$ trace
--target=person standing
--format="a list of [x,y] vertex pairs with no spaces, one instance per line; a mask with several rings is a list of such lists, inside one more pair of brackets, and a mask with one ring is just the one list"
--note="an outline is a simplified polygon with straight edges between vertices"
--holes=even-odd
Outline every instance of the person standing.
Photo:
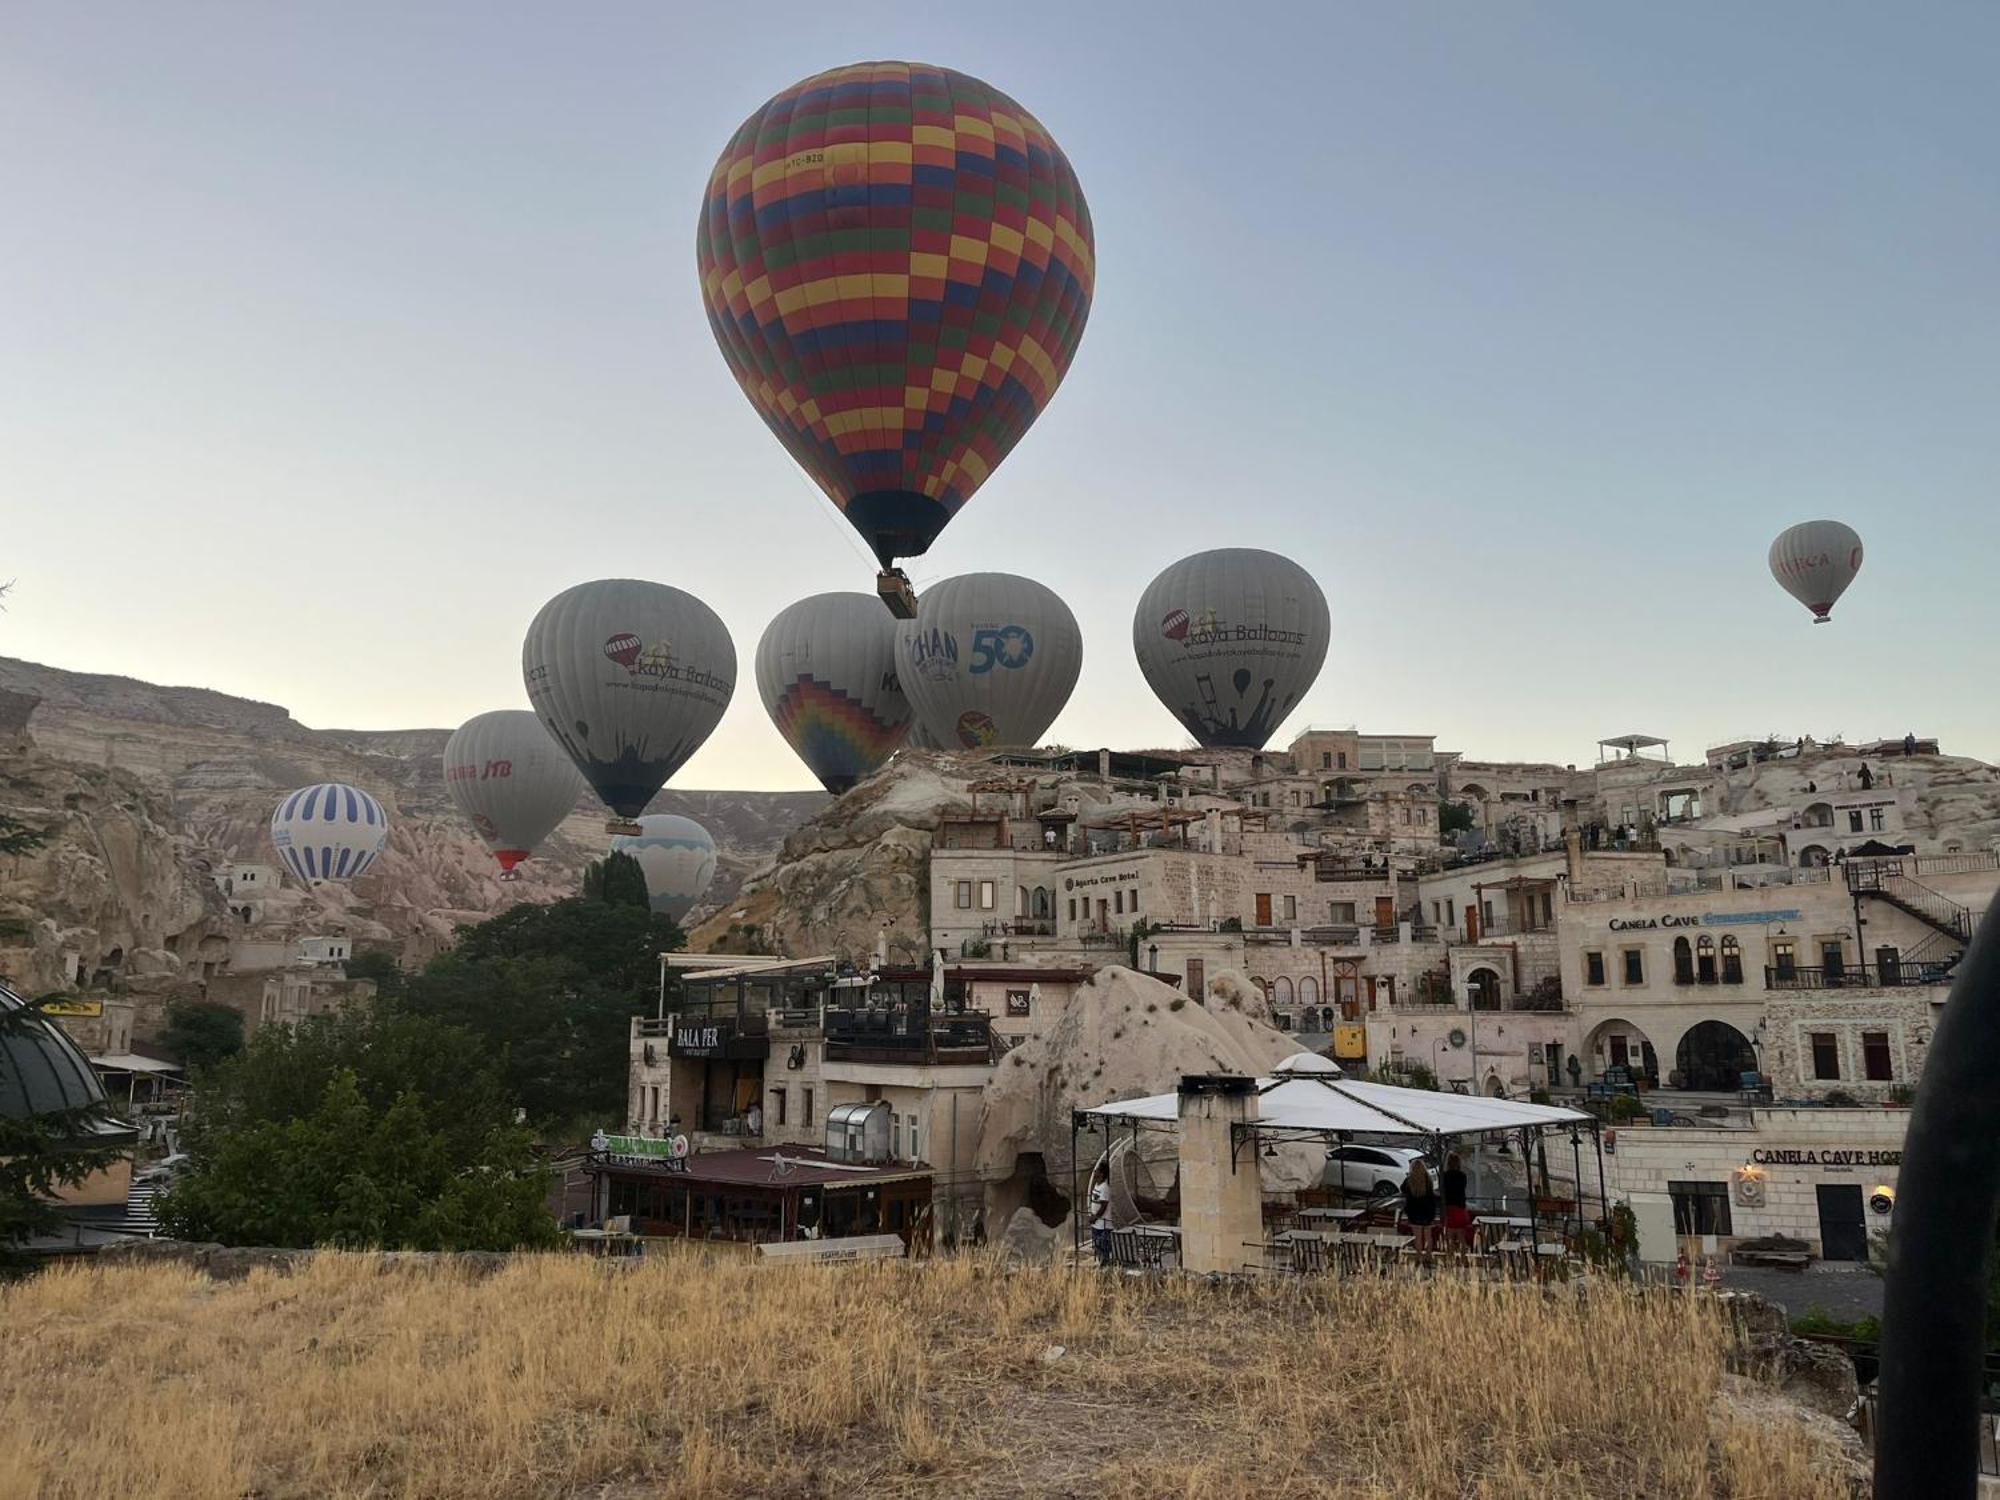
[[1457,1153],[1450,1153],[1440,1180],[1444,1218],[1444,1228],[1452,1243],[1465,1248],[1471,1245],[1472,1218],[1468,1201],[1468,1178]]
[[1089,1196],[1092,1242],[1100,1268],[1110,1264],[1110,1195],[1107,1164],[1100,1162],[1094,1171]]
[[1420,1252],[1435,1248],[1440,1202],[1425,1161],[1420,1157],[1412,1162],[1402,1186],[1404,1198],[1404,1216],[1414,1232],[1414,1248]]

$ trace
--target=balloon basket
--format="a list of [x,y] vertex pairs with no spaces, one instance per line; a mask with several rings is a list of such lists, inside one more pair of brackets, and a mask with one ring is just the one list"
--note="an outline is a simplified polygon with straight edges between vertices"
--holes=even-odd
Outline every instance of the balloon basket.
[[509,869],[501,872],[498,878],[501,882],[518,882],[523,878],[518,871]]
[[617,819],[610,819],[604,825],[606,833],[620,836],[641,837],[645,832],[640,822]]
[[885,569],[878,574],[876,587],[878,595],[893,617],[902,620],[914,620],[917,614],[917,598],[906,575],[899,569]]

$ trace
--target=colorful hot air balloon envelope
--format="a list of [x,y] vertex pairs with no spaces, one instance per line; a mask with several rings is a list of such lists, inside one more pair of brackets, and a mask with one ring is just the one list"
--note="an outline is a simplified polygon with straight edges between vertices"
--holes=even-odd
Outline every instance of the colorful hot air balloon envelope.
[[906,737],[912,712],[898,680],[895,622],[872,596],[853,593],[825,593],[801,600],[781,611],[762,634],[756,658],[757,682],[764,706],[787,741],[829,792],[842,793],[885,763]]
[[712,732],[731,699],[736,675],[735,650],[723,621],[698,598],[672,586],[635,580],[603,580],[574,586],[546,604],[531,623],[523,647],[524,682],[533,711],[605,805],[622,820],[633,819]]
[[1328,648],[1330,625],[1326,598],[1309,573],[1287,558],[1263,550],[1230,548],[1204,552],[1178,561],[1157,576],[1140,598],[1133,622],[1134,650],[1148,685],[1202,746],[1261,748],[1316,680]]
[[955,749],[1034,746],[1066,705],[1081,672],[1081,632],[1070,609],[1051,589],[1030,579],[1004,573],[977,573],[949,578],[927,588],[915,619],[898,625],[899,678],[921,724],[938,744]]
[[640,834],[613,838],[612,849],[635,857],[645,875],[651,909],[679,923],[703,896],[713,880],[718,857],[713,839],[702,825],[684,816],[657,814],[639,818]]
[[741,125],[713,169],[697,235],[698,269],[711,325],[728,366],[762,418],[890,569],[894,558],[922,554],[1044,410],[1071,364],[1087,318],[1095,271],[1090,215],[1069,162],[1042,125],[1006,95],[965,74],[913,62],[868,62],[817,74],[776,95]]
[[289,793],[274,811],[270,824],[270,839],[284,865],[305,884],[353,879],[372,867],[389,840],[389,818],[380,804],[366,792],[341,783],[322,783]]
[[475,715],[451,735],[443,755],[446,787],[454,803],[493,852],[503,871],[509,875],[572,811],[587,787],[582,777],[534,713],[524,710],[502,710]]
[[1781,586],[1814,614],[1814,623],[1828,623],[1831,609],[1856,577],[1863,560],[1863,545],[1857,533],[1842,522],[1820,519],[1795,525],[1778,535],[1769,551],[1769,568]]

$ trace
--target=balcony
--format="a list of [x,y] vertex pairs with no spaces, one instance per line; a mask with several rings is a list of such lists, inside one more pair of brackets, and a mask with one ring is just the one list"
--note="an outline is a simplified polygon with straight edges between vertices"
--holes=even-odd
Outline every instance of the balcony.
[[825,1060],[910,1065],[938,1064],[957,1065],[982,1065],[993,1058],[990,1018],[984,1012],[928,1016],[886,1010],[827,1011],[825,1015]]
[[1785,991],[1803,991],[1945,985],[1950,983],[1954,962],[1903,962],[1887,965],[1845,965],[1833,968],[1813,967],[1765,968],[1766,989]]

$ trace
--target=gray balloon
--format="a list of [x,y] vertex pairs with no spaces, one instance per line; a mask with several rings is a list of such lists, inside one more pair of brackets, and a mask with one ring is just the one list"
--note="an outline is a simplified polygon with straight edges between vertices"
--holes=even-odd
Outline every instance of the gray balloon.
[[760,639],[755,664],[759,692],[765,709],[789,744],[830,792],[842,793],[883,765],[906,739],[912,710],[899,682],[896,622],[875,596],[856,593],[825,593],[802,599],[778,613]]
[[623,819],[634,818],[713,731],[732,697],[736,674],[734,646],[721,619],[698,598],[672,586],[636,580],[600,580],[569,588],[546,604],[531,623],[523,647],[523,672],[530,705],[606,806]]
[[1081,631],[1071,611],[1053,591],[1033,580],[1001,572],[954,576],[926,587],[921,595],[916,619],[898,626],[899,679],[927,735],[947,749],[1034,746],[1066,705],[1081,671]]
[[504,871],[513,871],[573,810],[586,788],[582,777],[535,714],[526,710],[499,710],[474,716],[452,734],[442,754],[447,788],[453,802],[489,846]]
[[1226,548],[1197,554],[1170,565],[1144,590],[1133,619],[1134,648],[1142,673],[1158,697],[1203,747],[1261,748],[1315,682],[1329,646],[1330,620],[1325,596],[1309,574],[1291,559],[1257,549]]

